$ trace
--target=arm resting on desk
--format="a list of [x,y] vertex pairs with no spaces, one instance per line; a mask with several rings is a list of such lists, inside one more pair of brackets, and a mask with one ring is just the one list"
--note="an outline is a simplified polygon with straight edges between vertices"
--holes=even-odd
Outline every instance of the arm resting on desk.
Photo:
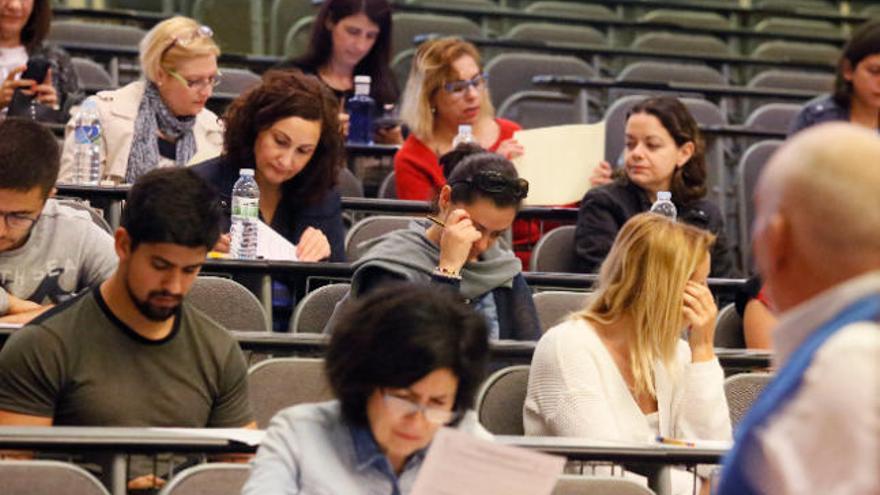
[[[4,410],[0,410],[0,426],[51,426],[52,422],[52,417],[47,417],[35,416],[16,413]],[[0,460],[6,459],[18,460],[33,459],[33,452],[25,451],[0,450]]]

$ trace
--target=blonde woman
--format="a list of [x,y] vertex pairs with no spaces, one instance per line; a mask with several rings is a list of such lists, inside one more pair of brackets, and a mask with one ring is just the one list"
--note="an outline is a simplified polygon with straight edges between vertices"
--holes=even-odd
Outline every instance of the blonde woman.
[[[213,38],[212,30],[192,19],[178,16],[162,21],[146,34],[140,45],[140,60],[144,79],[129,84],[117,90],[100,92],[91,99],[96,103],[103,134],[101,144],[103,158],[102,179],[130,183],[153,168],[169,166],[185,166],[219,155],[222,149],[223,133],[217,115],[204,107],[220,77],[216,61],[220,51]],[[70,182],[73,178],[74,136],[75,116],[68,123],[58,182]]]
[[[648,212],[632,217],[623,227],[601,269],[598,289],[586,309],[550,330],[541,338],[533,357],[524,412],[524,424],[526,435],[583,437],[596,440],[651,442],[658,435],[675,438],[730,440],[731,426],[723,386],[724,374],[712,349],[717,309],[706,283],[710,264],[709,250],[715,238],[707,232]],[[691,493],[693,478],[687,472],[673,473],[673,493]],[[687,340],[680,338],[686,328]]]
[[418,200],[431,200],[446,182],[438,158],[452,149],[452,141],[457,134],[459,125],[471,125],[476,142],[485,149],[497,152],[509,160],[522,153],[522,148],[511,136],[521,127],[516,123],[495,117],[478,51],[472,44],[457,38],[443,38],[423,43],[415,55],[401,104],[401,117],[412,132],[394,158],[397,196],[401,199]]

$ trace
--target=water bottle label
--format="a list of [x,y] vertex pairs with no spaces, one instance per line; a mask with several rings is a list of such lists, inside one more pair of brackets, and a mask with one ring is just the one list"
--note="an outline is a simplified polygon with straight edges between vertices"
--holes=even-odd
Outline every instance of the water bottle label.
[[247,198],[234,198],[232,206],[232,215],[235,216],[249,218],[257,218],[259,215],[259,204],[258,200]]
[[88,144],[96,142],[99,138],[100,134],[100,127],[97,125],[80,125],[75,128],[74,133],[74,139],[77,144]]

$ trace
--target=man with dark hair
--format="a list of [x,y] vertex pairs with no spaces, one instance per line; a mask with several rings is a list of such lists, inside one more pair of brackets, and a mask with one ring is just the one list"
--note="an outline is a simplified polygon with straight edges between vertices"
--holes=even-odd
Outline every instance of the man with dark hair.
[[115,249],[120,261],[117,270],[103,284],[41,315],[11,337],[0,353],[0,424],[33,425],[148,426],[185,427],[240,427],[253,425],[247,392],[245,360],[236,342],[225,329],[183,300],[219,235],[220,205],[211,188],[190,169],[157,169],[143,176],[130,190],[123,225],[115,232]]
[[59,170],[60,149],[52,133],[33,121],[12,118],[0,121],[0,226],[0,322],[26,322],[53,305],[68,299],[71,295],[106,279],[116,266],[112,237],[93,222],[88,212],[76,209],[50,198]]

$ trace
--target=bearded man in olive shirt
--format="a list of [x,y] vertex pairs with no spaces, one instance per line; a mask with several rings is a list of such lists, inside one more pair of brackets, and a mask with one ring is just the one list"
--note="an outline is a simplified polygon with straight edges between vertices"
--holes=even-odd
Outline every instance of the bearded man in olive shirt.
[[211,248],[219,238],[220,205],[214,193],[204,181],[188,169],[158,169],[142,177],[130,190],[122,226],[115,232],[115,248],[120,263],[111,277],[98,287],[48,311],[12,335],[0,353],[0,425],[54,425],[193,427],[254,427],[248,398],[245,360],[237,344],[224,328],[190,305],[184,299]]

